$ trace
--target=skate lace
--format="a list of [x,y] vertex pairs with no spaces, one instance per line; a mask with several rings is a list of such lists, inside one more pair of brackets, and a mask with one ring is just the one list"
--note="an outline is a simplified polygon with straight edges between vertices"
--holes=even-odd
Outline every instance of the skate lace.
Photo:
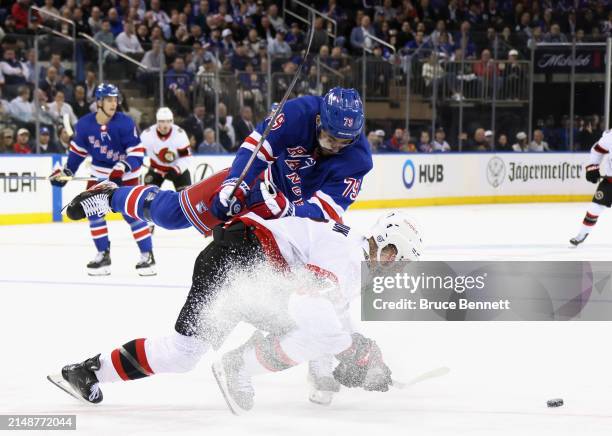
[[81,202],[85,215],[89,217],[95,215],[101,217],[105,215],[111,211],[110,207],[108,203],[108,194],[101,193],[85,199]]
[[149,260],[150,254],[147,252],[143,253],[141,253],[140,259],[138,263],[141,264],[145,264],[149,262]]
[[104,258],[105,252],[98,252],[95,257],[94,262],[98,263],[102,262],[103,258]]
[[90,387],[89,401],[93,401],[99,398],[101,391],[99,385],[99,383],[96,383]]

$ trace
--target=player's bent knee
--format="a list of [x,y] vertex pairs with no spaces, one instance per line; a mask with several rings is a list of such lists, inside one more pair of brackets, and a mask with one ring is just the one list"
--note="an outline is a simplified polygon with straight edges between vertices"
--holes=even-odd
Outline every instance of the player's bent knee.
[[181,373],[193,370],[209,348],[206,343],[194,336],[186,336],[175,332],[171,335],[166,337],[149,339],[145,340],[145,350],[151,367],[155,373]]

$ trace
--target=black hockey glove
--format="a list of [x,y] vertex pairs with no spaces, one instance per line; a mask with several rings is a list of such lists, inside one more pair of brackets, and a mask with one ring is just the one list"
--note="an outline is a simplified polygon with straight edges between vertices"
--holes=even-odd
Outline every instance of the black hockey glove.
[[600,178],[599,165],[594,164],[592,165],[588,165],[586,168],[586,180],[592,183],[598,183]]
[[67,182],[66,177],[72,177],[74,173],[67,168],[61,168],[57,167],[59,168],[55,168],[51,175],[49,176],[49,180],[51,185],[61,187],[65,186]]
[[383,361],[381,351],[376,342],[358,333],[353,333],[352,338],[353,342],[349,349],[335,356],[340,362],[333,373],[334,378],[340,383],[347,387],[361,387],[366,390],[371,391],[380,391],[384,392],[388,391],[390,383],[392,385],[391,371]]

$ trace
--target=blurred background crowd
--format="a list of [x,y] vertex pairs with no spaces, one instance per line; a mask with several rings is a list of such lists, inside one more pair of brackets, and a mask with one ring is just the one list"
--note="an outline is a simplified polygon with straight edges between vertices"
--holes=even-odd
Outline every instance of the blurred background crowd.
[[[92,90],[103,80],[117,84],[123,92],[122,110],[133,116],[142,129],[153,123],[156,108],[163,104],[172,108],[178,123],[188,132],[195,153],[233,153],[275,102],[281,99],[300,63],[307,62],[292,95],[321,95],[334,85],[358,88],[366,104],[366,134],[375,152],[512,151],[588,150],[605,128],[603,100],[605,42],[612,30],[612,4],[604,0],[523,1],[519,0],[370,0],[340,1],[197,0],[189,1],[132,0],[20,0],[0,2],[0,153],[63,153],[70,142],[64,119],[74,125],[77,119],[95,109]],[[303,59],[310,24],[314,31],[311,55]]]

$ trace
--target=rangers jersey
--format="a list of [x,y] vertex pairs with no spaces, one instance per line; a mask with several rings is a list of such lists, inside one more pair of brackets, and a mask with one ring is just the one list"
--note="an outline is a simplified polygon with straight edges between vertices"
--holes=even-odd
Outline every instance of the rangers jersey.
[[[295,206],[295,216],[331,219],[340,221],[343,213],[355,200],[361,188],[363,178],[373,167],[370,147],[363,132],[355,143],[342,149],[340,153],[330,156],[323,156],[318,153],[318,140],[317,117],[320,112],[320,105],[323,99],[317,96],[305,96],[288,101],[278,116],[246,177],[245,181],[251,186],[262,171],[270,167],[274,184]],[[246,138],[237,153],[228,178],[238,178],[271,119],[269,116]]]
[[98,124],[95,113],[88,114],[81,118],[75,126],[75,134],[70,144],[67,166],[74,174],[87,155],[92,157],[91,175],[100,179],[107,178],[114,166],[120,161],[126,164],[127,170],[123,177],[124,181],[136,179],[139,175],[143,160],[145,148],[141,144],[137,130],[133,120],[127,115],[121,112],[116,112],[107,124],[103,125]]
[[188,169],[191,162],[191,149],[190,142],[185,131],[173,123],[170,132],[166,135],[162,135],[157,131],[156,124],[143,131],[140,137],[141,143],[146,149],[147,156],[149,156],[151,168],[164,177],[173,168],[179,175]]
[[612,150],[612,130],[606,130],[602,135],[598,142],[593,145],[590,152],[590,165],[599,165],[601,174],[607,177],[612,177],[612,158],[610,154]]

